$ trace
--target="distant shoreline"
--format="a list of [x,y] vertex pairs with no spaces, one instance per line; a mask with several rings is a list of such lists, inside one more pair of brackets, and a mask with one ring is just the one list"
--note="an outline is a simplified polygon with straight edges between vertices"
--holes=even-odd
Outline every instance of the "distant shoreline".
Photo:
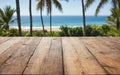
[[[55,31],[61,31],[60,28],[60,26],[52,26],[52,30]],[[30,27],[26,26],[22,26],[21,29],[22,27],[22,31],[30,31]],[[44,28],[40,27],[33,27],[33,30],[42,30]],[[49,26],[45,26],[45,30],[50,31],[50,27]],[[78,27],[82,27],[80,26],[66,26],[69,27],[73,27],[71,28]],[[18,27],[16,26],[12,27],[9,28],[12,29],[13,28],[18,29]]]
[[[30,31],[30,27],[21,27],[22,29],[22,31]],[[58,27],[52,27],[52,30],[55,31],[60,31],[60,27],[56,26]],[[33,30],[42,30],[44,28],[40,27],[33,27]],[[45,27],[45,30],[50,31],[50,27]],[[13,28],[18,29],[18,27],[10,27],[11,30]]]

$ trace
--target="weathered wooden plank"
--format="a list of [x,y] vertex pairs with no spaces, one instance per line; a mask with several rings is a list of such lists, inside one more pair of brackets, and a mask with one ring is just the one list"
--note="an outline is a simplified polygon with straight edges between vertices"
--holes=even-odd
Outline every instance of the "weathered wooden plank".
[[44,63],[41,67],[40,74],[51,75],[63,75],[63,69],[62,56],[62,50],[61,39],[57,37],[58,38],[52,38],[51,44],[47,57],[45,59]]
[[84,74],[82,66],[80,61],[79,58],[78,54],[74,48],[71,44],[70,40],[67,39],[70,37],[63,37],[62,39],[63,51],[64,65],[64,75],[83,75]]
[[41,39],[41,41],[36,49],[34,54],[31,58],[31,59],[26,68],[23,74],[40,74],[41,67],[44,63],[45,59],[48,54],[49,49],[51,44],[51,37],[49,38],[50,37],[45,37]]
[[2,53],[13,45],[23,39],[20,37],[17,38],[13,37],[13,38],[1,44],[0,45],[0,54],[2,54]]
[[[120,42],[119,38],[106,37],[102,38],[98,37],[85,37],[81,38],[65,37],[62,38],[62,44],[61,43],[61,38],[57,37],[43,37],[43,38],[40,43],[40,39],[42,39],[37,37],[32,38],[32,37],[26,42],[25,42],[29,37],[28,38],[18,37],[19,38],[14,37],[11,39],[8,37],[4,38],[0,38],[1,42],[0,47],[0,74],[31,74],[58,75],[74,75],[93,74],[104,74],[108,73],[109,74],[120,74],[120,50],[119,46],[120,46],[119,40]],[[62,46],[63,44],[63,53],[62,50]],[[64,69],[63,67],[64,65]]]
[[78,54],[79,58],[79,59],[81,62],[82,68],[84,72],[85,75],[90,74],[94,75],[97,74],[107,74],[105,70],[104,69],[95,58],[88,50],[85,46],[82,41],[79,40],[79,38],[74,38],[76,37],[72,38],[74,37],[70,38],[70,40],[68,37],[69,43],[73,44],[72,45],[76,50]]
[[33,38],[31,37],[28,41],[19,48],[15,54],[0,67],[0,74],[22,74],[22,73],[24,70],[26,66],[26,65],[28,62],[30,58],[33,54],[36,48],[40,41],[40,38],[35,37],[37,38]]
[[0,67],[3,63],[4,65],[4,61],[5,62],[11,57],[13,56],[11,55],[15,55],[14,54],[22,45],[23,44],[30,38],[27,37],[26,39],[25,37],[20,39],[23,39],[18,42],[14,44],[9,48],[1,54],[0,55]]
[[118,50],[114,50],[110,48],[109,47],[104,45],[104,44],[101,43],[101,41],[97,40],[94,38],[88,38],[90,39],[87,38],[85,39],[81,39],[83,40],[85,44],[91,52],[93,55],[94,53],[94,55],[96,58],[104,68],[109,74],[120,74],[120,59],[119,61],[120,57],[120,51]]
[[104,38],[107,39],[111,39],[109,41],[115,42],[116,44],[120,44],[120,37],[108,37],[110,38],[106,37]]
[[10,37],[0,37],[0,44],[1,44],[9,40],[10,39],[12,38]]
[[115,50],[116,49],[120,50],[120,42],[118,38],[112,38],[110,37],[106,38],[108,37],[101,38],[97,37],[99,38],[95,38],[101,41],[101,43],[109,47],[110,48]]
[[[33,69],[32,74],[38,74],[45,75],[63,75],[63,69],[62,56],[62,52],[61,39],[57,37],[58,38],[52,38],[51,44],[52,45],[48,44],[50,46],[47,47],[47,51],[45,48],[44,60],[42,57],[42,62],[40,62],[40,60],[39,61],[37,60],[32,61],[32,62],[37,61],[34,63],[39,62],[39,64],[37,64],[41,66],[36,66],[38,68],[34,70],[38,71],[36,72],[35,73]],[[27,73],[31,74],[30,71],[29,73],[30,69],[29,70],[28,72],[28,69],[27,68],[25,74]],[[43,50],[42,53],[44,51],[44,47],[43,49],[39,48],[40,51],[40,49]],[[42,55],[39,55],[40,58],[38,58],[39,60],[41,57],[40,56]],[[44,43],[43,44],[44,46]]]

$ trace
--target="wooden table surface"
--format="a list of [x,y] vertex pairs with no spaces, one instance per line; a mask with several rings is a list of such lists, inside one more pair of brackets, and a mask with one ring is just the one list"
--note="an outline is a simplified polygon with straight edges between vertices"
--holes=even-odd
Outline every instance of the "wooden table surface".
[[85,75],[90,74],[94,75],[103,74],[120,74],[120,38],[118,37],[0,37],[0,74],[30,74],[49,75]]

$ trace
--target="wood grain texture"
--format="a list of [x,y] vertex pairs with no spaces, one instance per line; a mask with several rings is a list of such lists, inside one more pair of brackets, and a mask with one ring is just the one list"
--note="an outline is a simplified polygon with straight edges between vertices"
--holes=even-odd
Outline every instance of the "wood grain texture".
[[82,68],[84,72],[84,74],[87,74],[85,75],[89,74],[93,75],[98,74],[107,74],[105,70],[103,68],[98,62],[95,58],[89,51],[86,46],[85,46],[81,40],[78,39],[80,38],[75,37],[77,38],[71,38],[69,39],[69,43],[71,43],[74,47],[76,50],[78,54],[79,59],[81,62]]
[[16,53],[16,52],[22,45],[23,44],[30,38],[20,38],[23,39],[18,42],[14,44],[9,48],[1,54],[0,55],[0,66],[2,66],[2,64],[3,64]]
[[28,63],[26,68],[24,72],[24,74],[40,74],[41,67],[44,63],[44,61],[48,53],[51,43],[51,38],[44,37],[46,38],[42,38],[41,41],[37,47],[34,54],[31,58],[30,62]]
[[68,38],[63,37],[62,39],[63,51],[64,65],[64,75],[80,75],[84,74],[84,71],[83,71],[81,63],[79,59],[78,54],[74,48],[71,44],[70,40],[68,40]]
[[25,68],[28,61],[30,57],[33,53],[37,45],[39,44],[40,38],[30,38],[27,42],[20,47],[15,54],[0,67],[0,74],[22,74],[22,72],[24,71],[24,67]]
[[56,38],[53,37],[51,42],[51,46],[50,47],[47,55],[43,63],[43,65],[41,65],[40,75],[41,74],[50,75],[54,75],[52,74],[57,75],[63,75],[63,68],[62,64],[63,66],[62,61],[63,63],[62,58],[62,51],[61,38],[56,37],[58,38],[54,37]]
[[101,44],[105,44],[104,45],[109,47],[110,48],[114,50],[116,49],[120,50],[120,40],[118,38],[114,38],[108,37],[110,38],[105,37],[103,38],[95,38],[97,39],[102,42],[101,43]]
[[[53,39],[49,38],[43,38],[41,42],[36,50],[36,51],[29,64],[28,65],[28,66],[25,71],[24,74],[34,74],[49,75],[63,75],[63,71],[62,60],[62,55],[61,38],[51,38]],[[34,59],[34,58],[38,58],[39,59]]]
[[118,37],[0,37],[0,74],[8,74],[27,75],[37,75],[35,74],[42,75],[106,75],[111,74],[111,75],[115,74],[119,75],[120,73],[120,38]]
[[120,74],[120,59],[119,61],[120,57],[120,51],[118,50],[109,48],[109,46],[105,46],[105,45],[101,43],[101,41],[97,39],[97,41],[95,38],[91,38],[87,39],[88,38],[84,39],[84,42],[91,52],[91,53],[95,54],[94,55],[104,68],[108,73],[109,74]]
[[1,44],[0,45],[0,54],[2,54],[2,53],[13,45],[23,39],[19,37],[18,38],[14,37],[13,38]]
[[11,37],[0,37],[0,44],[1,44],[11,39]]

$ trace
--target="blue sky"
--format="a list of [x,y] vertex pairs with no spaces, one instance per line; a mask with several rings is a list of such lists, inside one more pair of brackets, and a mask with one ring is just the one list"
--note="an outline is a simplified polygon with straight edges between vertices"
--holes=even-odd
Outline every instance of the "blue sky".
[[[55,15],[82,15],[82,13],[81,0],[69,0],[69,2],[68,3],[63,0],[60,0],[61,5],[62,3],[63,9],[63,13],[59,12],[54,6],[53,9],[52,14]],[[29,0],[20,0],[21,14],[22,15],[29,15],[29,9],[28,11],[29,7]],[[3,8],[7,5],[9,5],[13,8],[15,8],[15,0],[0,0],[0,8]],[[95,11],[96,8],[100,0],[97,0],[94,4],[93,2],[93,6],[92,4],[91,7],[86,11],[86,15],[94,15]],[[104,6],[102,10],[100,11],[99,15],[110,15],[110,13],[111,3],[108,3],[108,4]],[[36,10],[36,1],[38,0],[31,0],[33,1],[32,8],[33,15],[39,15],[39,11]],[[44,10],[43,13],[43,15],[47,15],[46,12],[46,10]],[[16,15],[15,13],[14,15]]]

